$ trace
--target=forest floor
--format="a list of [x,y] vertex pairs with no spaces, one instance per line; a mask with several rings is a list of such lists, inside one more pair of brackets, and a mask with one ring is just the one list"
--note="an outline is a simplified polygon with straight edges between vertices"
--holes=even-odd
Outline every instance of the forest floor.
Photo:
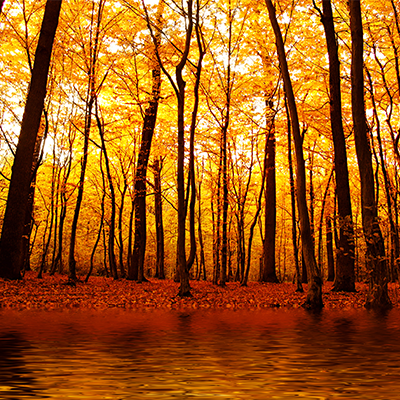
[[[152,279],[148,282],[139,284],[135,282],[122,279],[118,280],[102,277],[91,277],[87,283],[78,281],[75,286],[68,285],[68,277],[64,275],[49,276],[45,273],[43,279],[38,279],[36,272],[27,272],[22,281],[9,281],[0,279],[0,308],[35,309],[86,308],[104,308],[115,307],[141,309],[152,308],[177,309],[255,309],[277,307],[298,308],[305,301],[307,285],[303,285],[305,293],[297,293],[295,284],[287,283],[274,284],[268,283],[249,282],[248,287],[242,287],[237,283],[227,283],[225,288],[214,285],[210,282],[198,281],[190,281],[192,297],[184,298],[177,297],[179,285],[171,280],[164,280]],[[356,283],[357,293],[331,292],[332,282],[325,282],[323,286],[323,299],[325,308],[362,308],[365,302],[368,286],[364,283]],[[389,283],[390,297],[395,308],[400,306],[399,283]]]

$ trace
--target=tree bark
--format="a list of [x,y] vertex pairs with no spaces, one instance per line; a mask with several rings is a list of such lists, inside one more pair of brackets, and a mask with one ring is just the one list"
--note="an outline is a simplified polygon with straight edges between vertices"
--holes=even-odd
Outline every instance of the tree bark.
[[165,249],[164,242],[163,213],[162,215],[162,202],[161,179],[161,172],[163,160],[160,156],[160,158],[156,158],[153,164],[154,179],[155,197],[155,209],[156,231],[156,242],[157,247],[156,254],[156,272],[155,277],[159,279],[165,279],[164,262]]
[[292,151],[292,137],[290,120],[290,116],[286,97],[285,99],[285,107],[287,119],[288,139],[288,160],[289,168],[290,190],[291,197],[292,231],[292,241],[294,257],[296,274],[296,292],[304,292],[302,284],[302,279],[303,277],[301,273],[299,259],[299,253],[297,239],[297,229],[296,210],[295,187],[293,170]]
[[262,281],[267,282],[278,283],[279,281],[276,275],[275,256],[276,217],[276,182],[275,159],[275,125],[273,120],[272,125],[266,138],[267,143],[266,148],[266,178],[265,201],[265,237],[264,241],[263,272]]
[[366,308],[381,309],[390,308],[392,304],[388,294],[388,281],[384,242],[378,219],[377,208],[375,200],[374,181],[370,144],[368,139],[364,103],[363,45],[363,32],[360,0],[353,0],[349,2],[350,16],[350,24],[352,47],[351,80],[352,110],[356,151],[358,162],[361,184],[362,222],[364,235],[367,247],[367,263],[369,275],[369,291],[366,303]]
[[[109,230],[108,253],[110,272],[114,279],[118,279],[118,274],[116,258],[115,253],[115,232],[116,210],[116,202],[114,186],[111,172],[110,163],[106,147],[104,135],[104,125],[101,120],[99,114],[99,108],[97,99],[96,97],[95,106],[95,114],[99,135],[101,140],[102,150],[104,157],[109,190],[110,190],[111,206],[111,216],[109,226]],[[103,190],[106,190],[105,185]]]
[[132,256],[130,264],[130,268],[128,268],[128,279],[137,280],[139,283],[147,280],[144,275],[144,266],[146,247],[147,232],[146,215],[146,184],[148,164],[152,140],[157,119],[157,115],[159,102],[161,83],[161,66],[157,57],[158,51],[161,41],[161,32],[162,4],[160,1],[157,13],[157,30],[153,38],[155,49],[152,71],[152,92],[148,107],[145,111],[142,131],[141,146],[139,152],[137,163],[135,181],[135,198],[134,202],[135,216],[134,241]]
[[[77,281],[76,270],[75,250],[76,244],[76,239],[79,216],[84,194],[84,186],[88,157],[89,142],[92,120],[92,113],[96,95],[96,78],[97,70],[96,68],[98,59],[99,47],[100,26],[105,0],[100,0],[98,6],[97,17],[96,22],[94,16],[94,4],[92,10],[92,17],[90,29],[95,29],[94,37],[90,36],[90,45],[93,49],[90,54],[86,72],[88,79],[85,114],[83,154],[81,161],[81,171],[78,186],[78,191],[71,229],[68,264],[69,266],[69,280],[73,281]],[[95,28],[93,26],[95,22],[96,24]]]
[[327,281],[334,281],[335,275],[335,265],[334,260],[333,245],[333,241],[332,226],[331,217],[327,215],[326,220],[326,242],[327,260],[328,272]]
[[295,99],[288,68],[282,35],[276,16],[275,8],[271,0],[266,0],[269,15],[276,39],[276,45],[286,94],[288,101],[292,130],[294,139],[296,158],[296,183],[299,213],[302,244],[302,248],[306,265],[309,280],[307,296],[304,305],[306,308],[319,309],[323,307],[322,294],[322,280],[316,263],[307,206],[306,191],[306,179],[305,166],[299,122]]
[[33,155],[43,109],[50,63],[54,39],[58,23],[62,0],[47,0],[37,47],[35,55],[35,60],[29,89],[13,166],[9,190],[0,243],[0,277],[11,279],[21,279],[22,257],[22,238],[32,175],[31,172],[33,160]]
[[328,52],[329,60],[330,102],[330,115],[332,135],[334,147],[334,159],[339,222],[339,242],[337,248],[337,256],[335,280],[333,288],[333,291],[338,291],[355,292],[354,249],[354,230],[352,216],[351,201],[347,160],[346,145],[343,127],[340,79],[340,63],[338,55],[338,47],[332,11],[331,0],[322,0],[323,9],[321,15],[321,21],[324,27]]

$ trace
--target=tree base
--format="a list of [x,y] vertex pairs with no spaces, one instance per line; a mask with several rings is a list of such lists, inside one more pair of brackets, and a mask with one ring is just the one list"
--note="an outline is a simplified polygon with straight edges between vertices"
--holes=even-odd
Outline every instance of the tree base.
[[314,310],[319,310],[323,308],[322,293],[322,281],[320,277],[316,276],[315,278],[314,276],[312,283],[310,283],[308,288],[306,300],[302,305],[303,308]]
[[188,288],[182,288],[182,285],[179,289],[178,295],[176,296],[181,297],[193,297],[193,296],[190,291],[190,287]]
[[331,291],[334,292],[347,292],[352,293],[356,292],[355,283],[348,279],[343,279],[339,281],[337,280],[335,281],[333,287]]
[[365,305],[364,305],[366,309],[381,311],[390,310],[393,306],[388,294],[386,287],[386,290],[380,286],[377,286],[370,288]]
[[268,275],[262,279],[261,278],[261,282],[268,283],[279,283],[279,281],[276,275],[272,274],[270,275]]
[[300,284],[298,284],[298,285],[295,292],[302,293],[304,293],[304,290],[302,285]]

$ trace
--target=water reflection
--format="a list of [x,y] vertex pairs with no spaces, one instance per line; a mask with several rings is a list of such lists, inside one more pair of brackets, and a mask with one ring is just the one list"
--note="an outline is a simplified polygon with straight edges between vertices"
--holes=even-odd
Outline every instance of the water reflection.
[[211,398],[234,399],[400,399],[400,343],[399,310],[392,310],[384,316],[363,310],[343,311],[324,311],[314,314],[301,310],[226,311],[152,311],[140,312],[124,310],[14,311],[2,310],[0,314],[0,399],[147,399],[206,399]]

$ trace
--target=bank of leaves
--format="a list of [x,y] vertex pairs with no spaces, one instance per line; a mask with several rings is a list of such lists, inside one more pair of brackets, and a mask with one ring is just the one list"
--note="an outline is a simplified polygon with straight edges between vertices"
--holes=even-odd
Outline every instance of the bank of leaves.
[[[107,308],[111,307],[132,308],[201,309],[251,309],[287,307],[292,308],[300,307],[305,300],[306,285],[304,285],[304,293],[295,292],[295,285],[288,283],[279,284],[250,282],[247,287],[241,287],[239,283],[229,283],[223,288],[204,281],[191,281],[192,297],[186,298],[177,297],[179,284],[169,280],[163,280],[151,279],[147,282],[139,284],[135,282],[122,279],[118,280],[102,277],[93,277],[86,283],[79,281],[74,285],[68,284],[68,278],[63,275],[49,276],[45,274],[42,279],[38,279],[35,272],[27,272],[23,280],[19,281],[8,281],[0,279],[0,308],[41,309],[72,308]],[[331,292],[332,284],[326,281],[323,287],[325,308],[359,308],[363,307],[368,289],[365,283],[356,283],[357,293]],[[398,296],[399,284],[389,284],[391,298],[395,307],[399,307],[400,303]]]

